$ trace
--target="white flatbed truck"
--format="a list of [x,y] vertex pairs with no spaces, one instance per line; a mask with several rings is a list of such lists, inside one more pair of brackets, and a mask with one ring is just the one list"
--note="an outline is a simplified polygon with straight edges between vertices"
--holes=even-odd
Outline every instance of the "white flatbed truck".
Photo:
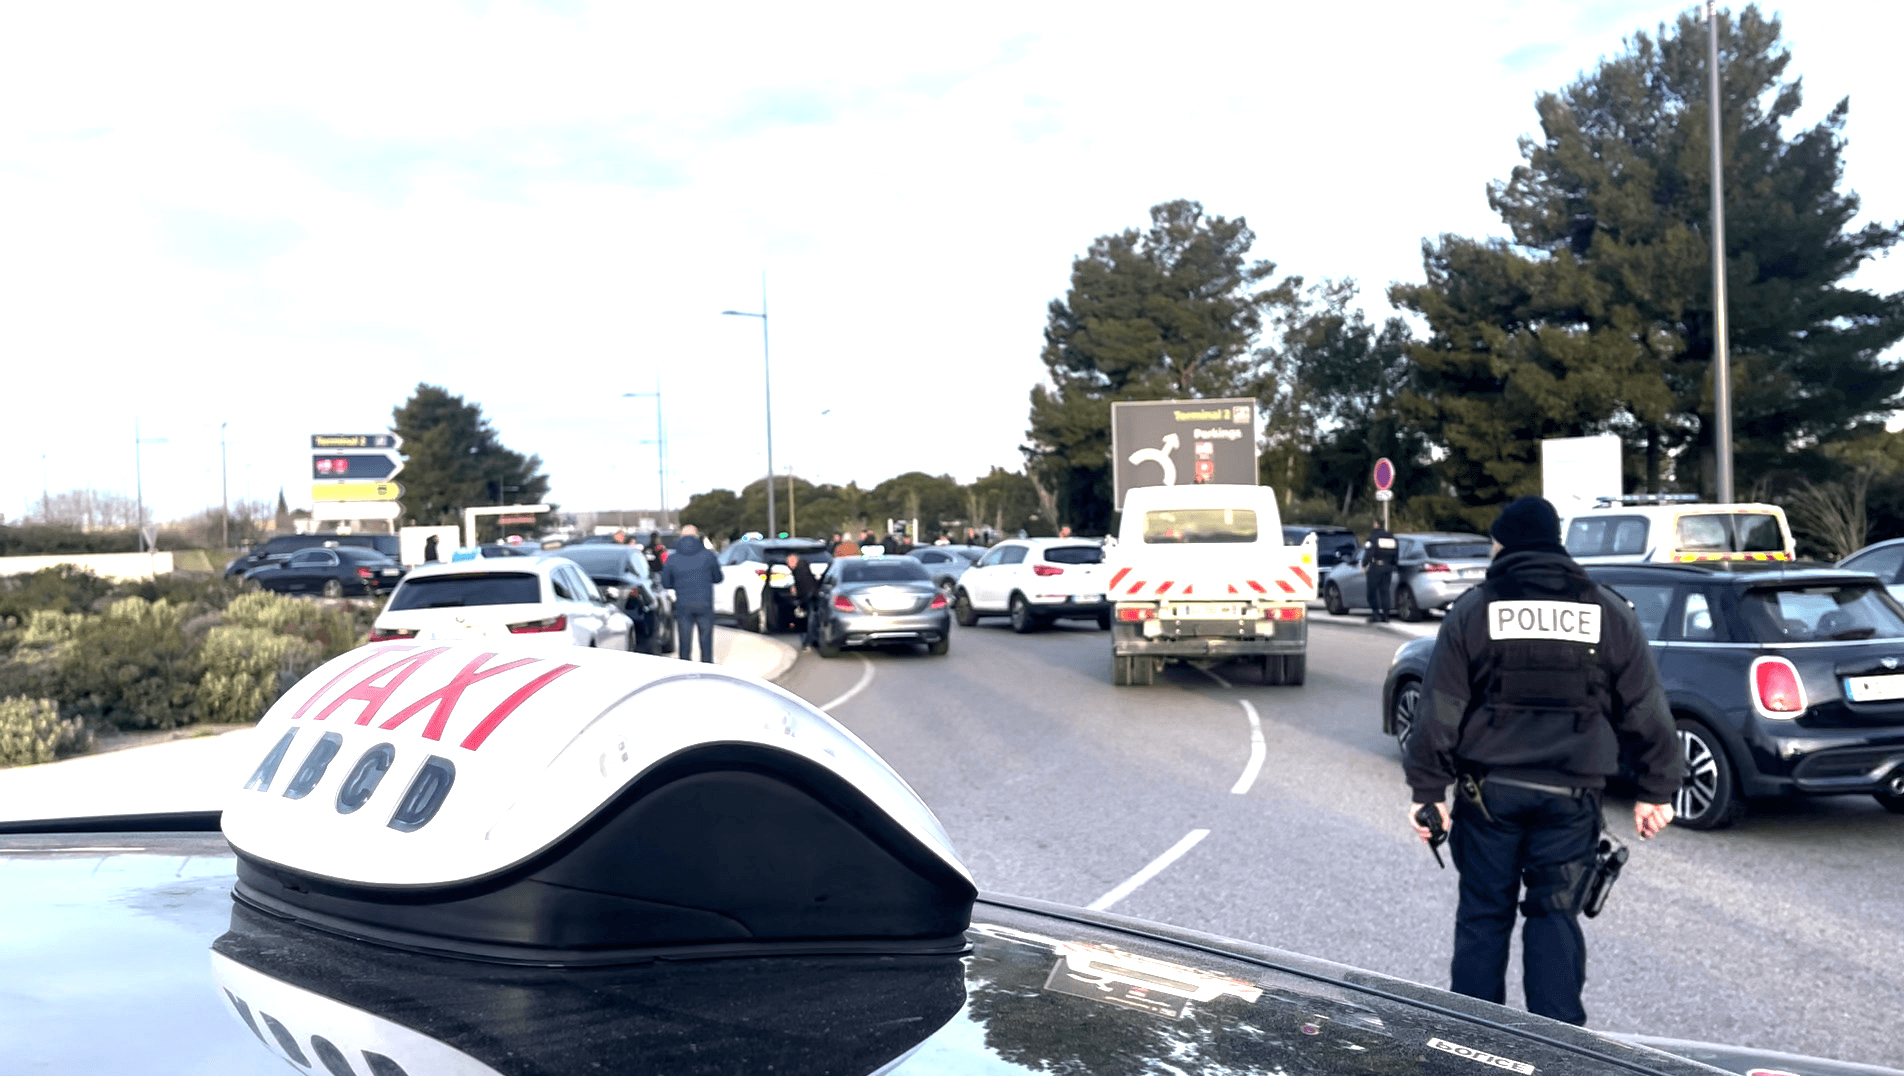
[[1126,491],[1118,540],[1101,569],[1112,606],[1112,683],[1119,686],[1152,684],[1164,663],[1180,660],[1207,668],[1238,658],[1258,661],[1264,684],[1301,685],[1306,673],[1307,603],[1317,595],[1316,541],[1312,532],[1301,545],[1284,545],[1275,493],[1269,486],[1202,484],[1140,487]]

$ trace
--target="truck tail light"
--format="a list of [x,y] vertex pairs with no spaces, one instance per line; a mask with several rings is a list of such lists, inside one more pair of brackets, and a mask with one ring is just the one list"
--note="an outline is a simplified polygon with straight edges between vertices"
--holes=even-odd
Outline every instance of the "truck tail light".
[[1294,621],[1303,619],[1305,615],[1305,609],[1300,606],[1275,606],[1264,609],[1263,614],[1265,619],[1280,621]]
[[939,593],[934,595],[929,604],[929,608],[935,610],[947,608],[947,599],[943,593]]
[[855,608],[850,598],[844,595],[837,595],[832,602],[832,607],[837,610],[845,612],[854,612]]
[[373,628],[368,641],[376,642],[407,639],[414,638],[418,633],[418,629],[382,628]]
[[1117,608],[1116,613],[1116,620],[1127,622],[1136,622],[1155,619],[1157,615],[1157,609],[1153,606],[1126,606]]
[[1043,564],[1033,565],[1033,571],[1035,575],[1043,577],[1062,575],[1064,569],[1058,566]]
[[513,624],[508,625],[508,631],[513,634],[526,634],[560,632],[567,629],[566,615],[562,614],[538,620]]
[[1791,662],[1783,657],[1760,657],[1753,662],[1750,673],[1755,703],[1761,714],[1770,717],[1792,717],[1804,711],[1808,705],[1803,684]]

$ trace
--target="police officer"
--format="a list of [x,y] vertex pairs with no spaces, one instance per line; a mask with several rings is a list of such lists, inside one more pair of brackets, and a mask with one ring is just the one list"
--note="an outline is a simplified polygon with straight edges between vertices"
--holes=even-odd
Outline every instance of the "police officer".
[[1363,550],[1363,563],[1367,573],[1366,580],[1371,610],[1369,623],[1388,622],[1395,569],[1398,558],[1398,542],[1385,528],[1378,524],[1372,530]]
[[[1623,743],[1632,747],[1639,790],[1633,818],[1640,839],[1651,838],[1673,819],[1669,802],[1681,781],[1682,761],[1676,733],[1644,635],[1628,603],[1592,581],[1560,546],[1557,513],[1546,500],[1530,496],[1507,505],[1491,529],[1496,555],[1485,582],[1456,602],[1441,626],[1421,707],[1406,749],[1405,774],[1414,799],[1409,819],[1423,841],[1431,835],[1413,816],[1420,805],[1433,805],[1446,829],[1461,880],[1451,973],[1453,991],[1501,1004],[1517,903],[1523,916],[1524,990],[1530,1011],[1577,1025],[1584,1023],[1585,946],[1577,916],[1602,829],[1601,788],[1616,771]],[[1451,783],[1457,792],[1452,818],[1443,800]]]

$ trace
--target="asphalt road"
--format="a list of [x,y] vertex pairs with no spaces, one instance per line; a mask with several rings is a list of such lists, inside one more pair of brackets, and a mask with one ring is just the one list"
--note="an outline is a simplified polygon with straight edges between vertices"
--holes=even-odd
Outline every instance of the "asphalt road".
[[[1379,685],[1400,636],[1352,622],[1316,618],[1305,686],[1265,688],[1243,665],[1204,672],[1173,666],[1155,688],[1111,688],[1107,636],[1082,622],[1020,637],[999,620],[955,631],[949,656],[868,651],[826,661],[805,653],[783,682],[859,734],[906,778],[942,820],[983,890],[1085,905],[1279,947],[1445,987],[1455,901],[1456,872],[1439,870],[1403,821],[1408,801],[1393,741],[1379,733]],[[1723,1042],[1904,1067],[1904,853],[1904,821],[1863,796],[1760,805],[1735,829],[1705,834],[1675,828],[1644,845],[1632,838],[1631,801],[1607,800],[1608,821],[1627,837],[1634,854],[1604,914],[1586,923],[1590,954],[1586,1006],[1594,1028]],[[1515,955],[1508,1004],[1521,1006]],[[1251,767],[1253,732],[1261,730],[1260,766]]]

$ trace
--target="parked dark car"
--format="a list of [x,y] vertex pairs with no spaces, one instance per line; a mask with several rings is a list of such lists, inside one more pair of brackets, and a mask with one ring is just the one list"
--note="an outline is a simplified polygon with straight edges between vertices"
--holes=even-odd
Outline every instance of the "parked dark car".
[[332,531],[306,534],[277,535],[253,547],[250,551],[228,562],[223,573],[226,578],[237,577],[268,563],[281,563],[297,551],[310,548],[348,546],[373,549],[393,560],[400,560],[398,536],[393,534],[343,534]]
[[[1422,621],[1430,611],[1447,607],[1484,578],[1491,559],[1491,539],[1481,535],[1461,533],[1398,534],[1399,554],[1390,608],[1404,621]],[[1357,608],[1369,608],[1366,569],[1353,557],[1330,569],[1322,583],[1320,596],[1330,615],[1344,615]]]
[[[1904,613],[1873,576],[1839,569],[1708,562],[1589,566],[1588,572],[1631,602],[1649,639],[1685,754],[1688,775],[1675,803],[1676,824],[1702,830],[1728,826],[1744,814],[1747,798],[1792,795],[1872,794],[1888,811],[1904,812]],[[1394,657],[1383,690],[1383,729],[1405,743],[1413,727],[1434,638],[1405,643]]]
[[987,547],[971,545],[919,546],[906,554],[926,566],[935,583],[950,592],[963,572],[987,553]]
[[646,556],[639,546],[610,543],[571,544],[552,554],[574,562],[591,578],[609,600],[621,606],[636,626],[636,651],[660,654],[674,653],[675,631],[672,607],[664,592],[650,575]]
[[263,565],[248,572],[243,576],[245,584],[280,593],[310,593],[332,598],[381,595],[393,590],[407,571],[399,562],[373,549],[343,546],[311,548],[297,551],[281,562]]
[[1341,562],[1353,562],[1358,556],[1359,543],[1353,531],[1345,527],[1333,525],[1285,524],[1282,528],[1284,543],[1288,545],[1300,545],[1312,532],[1317,537],[1317,568],[1326,571]]
[[845,647],[924,643],[933,656],[948,653],[951,623],[949,602],[924,565],[908,556],[851,556],[834,560],[821,580],[816,602],[820,623],[815,627],[814,646],[821,657],[835,657]]
[[1895,598],[1904,603],[1904,539],[1892,539],[1867,546],[1838,562],[1838,568],[1873,573],[1885,584],[1888,592]]

